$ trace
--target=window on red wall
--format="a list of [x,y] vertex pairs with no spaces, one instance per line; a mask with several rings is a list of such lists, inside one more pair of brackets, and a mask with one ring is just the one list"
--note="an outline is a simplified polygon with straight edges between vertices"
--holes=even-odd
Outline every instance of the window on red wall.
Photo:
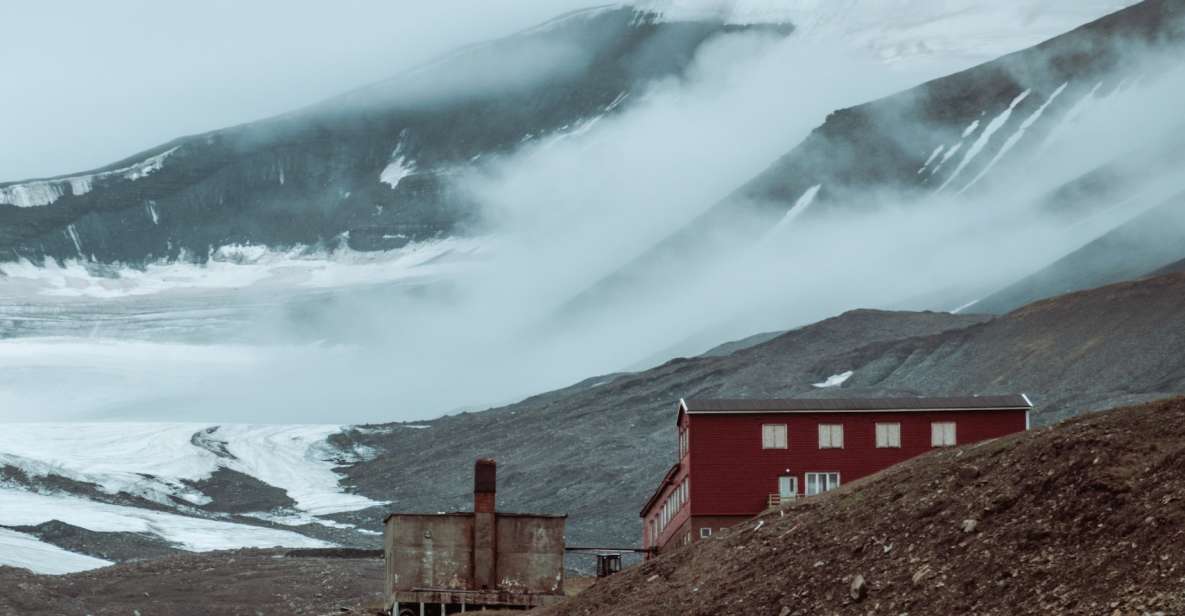
[[821,424],[818,426],[819,438],[818,440],[820,449],[833,448],[844,448],[843,426],[840,424]]
[[762,426],[762,445],[763,449],[786,449],[788,440],[787,437],[787,426],[784,424],[766,424]]
[[949,447],[956,445],[956,426],[955,422],[932,422],[931,426],[932,430],[932,447]]
[[901,448],[900,423],[876,423],[876,448]]

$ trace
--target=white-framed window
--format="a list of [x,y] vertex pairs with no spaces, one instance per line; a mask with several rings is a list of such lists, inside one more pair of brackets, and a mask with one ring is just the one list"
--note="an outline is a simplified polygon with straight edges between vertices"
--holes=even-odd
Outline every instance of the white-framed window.
[[679,458],[682,459],[689,451],[689,430],[683,429],[679,435]]
[[784,424],[766,424],[762,426],[762,445],[763,449],[785,449],[788,447],[787,442],[787,426]]
[[820,449],[833,448],[843,448],[843,428],[842,424],[819,424],[818,429],[819,438],[818,440]]
[[956,426],[955,422],[931,422],[932,447],[948,447],[956,445]]
[[900,428],[901,429],[900,423],[876,423],[875,427],[876,431],[876,448],[901,448]]
[[808,472],[806,475],[806,490],[805,494],[808,496],[816,495],[839,487],[840,483],[840,474],[837,472]]
[[702,538],[709,538],[712,534],[712,529],[707,527],[699,528],[699,536]]

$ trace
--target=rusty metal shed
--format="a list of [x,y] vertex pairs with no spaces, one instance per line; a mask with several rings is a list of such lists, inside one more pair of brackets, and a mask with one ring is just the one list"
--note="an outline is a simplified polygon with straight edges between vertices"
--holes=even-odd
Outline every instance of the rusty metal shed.
[[434,514],[412,513],[392,513],[385,518],[386,591],[393,614],[399,616],[427,614],[449,614],[486,607],[527,608],[553,603],[563,598],[566,516],[498,512],[495,507],[496,467],[493,460],[478,460],[475,469],[474,511]]

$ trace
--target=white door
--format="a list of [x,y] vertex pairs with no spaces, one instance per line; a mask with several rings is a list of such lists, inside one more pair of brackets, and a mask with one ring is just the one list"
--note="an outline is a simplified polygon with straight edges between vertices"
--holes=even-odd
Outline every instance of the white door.
[[797,481],[797,477],[791,476],[781,476],[779,479],[779,496],[783,498],[792,498],[796,496],[798,491]]

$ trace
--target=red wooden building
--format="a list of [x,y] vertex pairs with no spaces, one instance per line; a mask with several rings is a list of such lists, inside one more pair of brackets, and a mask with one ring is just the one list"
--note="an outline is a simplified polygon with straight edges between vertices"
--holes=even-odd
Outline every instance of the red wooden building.
[[1026,395],[931,398],[727,400],[720,399],[680,400],[677,406],[678,457],[642,510],[644,547],[660,550],[665,546],[689,543],[749,518],[788,499],[818,494],[931,450],[989,439],[1028,429],[1031,404]]

